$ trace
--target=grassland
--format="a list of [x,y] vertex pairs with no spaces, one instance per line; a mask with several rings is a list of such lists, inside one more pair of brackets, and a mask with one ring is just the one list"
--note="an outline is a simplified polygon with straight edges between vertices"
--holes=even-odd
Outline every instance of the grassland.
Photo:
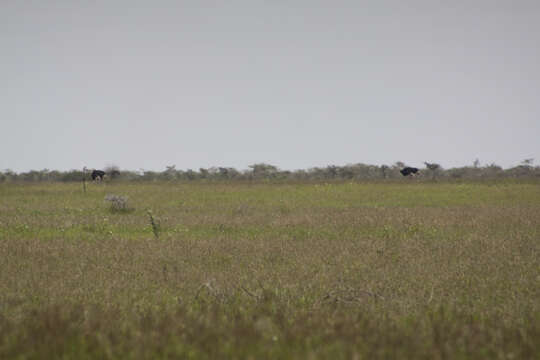
[[[0,184],[0,359],[146,359],[175,358],[198,359],[280,359],[303,358],[362,359],[393,358],[438,359],[540,359],[540,183],[498,182],[482,183],[417,183],[413,182],[310,184],[233,184],[127,183],[89,184],[85,194],[80,184]],[[111,211],[104,198],[109,193],[128,197],[132,211]],[[155,237],[148,210],[159,225],[159,237]]]

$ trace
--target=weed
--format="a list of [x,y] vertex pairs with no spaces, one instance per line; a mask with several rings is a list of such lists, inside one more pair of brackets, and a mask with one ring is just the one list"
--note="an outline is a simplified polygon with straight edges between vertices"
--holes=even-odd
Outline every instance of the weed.
[[159,238],[160,226],[159,220],[156,218],[154,216],[151,210],[147,210],[147,214],[148,214],[151,227],[154,235],[156,239]]

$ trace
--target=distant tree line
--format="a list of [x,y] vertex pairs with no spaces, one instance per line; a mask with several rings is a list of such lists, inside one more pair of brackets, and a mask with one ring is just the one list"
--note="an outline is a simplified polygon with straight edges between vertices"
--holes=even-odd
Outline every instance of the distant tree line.
[[[142,171],[121,170],[115,166],[104,169],[107,173],[106,181],[199,181],[216,181],[289,180],[293,181],[372,180],[395,179],[403,178],[399,171],[406,165],[401,162],[397,162],[392,165],[371,165],[359,163],[342,166],[331,165],[324,167],[316,167],[291,171],[287,170],[281,170],[273,165],[262,163],[250,165],[248,170],[240,170],[230,167],[220,167],[180,170],[173,165],[168,167],[163,171]],[[419,170],[419,177],[429,179],[481,179],[504,178],[540,178],[540,166],[533,166],[533,159],[526,159],[520,164],[511,168],[505,169],[495,164],[481,166],[477,159],[472,166],[445,169],[437,163],[425,163],[426,167]],[[89,171],[79,170],[61,171],[44,169],[18,173],[7,169],[0,172],[0,182],[75,182],[90,179]]]

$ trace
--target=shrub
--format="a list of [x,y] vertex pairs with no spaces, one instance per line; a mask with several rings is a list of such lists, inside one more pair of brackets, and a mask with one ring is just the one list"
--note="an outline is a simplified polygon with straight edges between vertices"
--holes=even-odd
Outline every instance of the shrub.
[[114,213],[124,213],[133,211],[134,209],[129,206],[128,201],[128,197],[119,195],[111,194],[109,194],[105,196],[105,200],[110,202],[110,211]]

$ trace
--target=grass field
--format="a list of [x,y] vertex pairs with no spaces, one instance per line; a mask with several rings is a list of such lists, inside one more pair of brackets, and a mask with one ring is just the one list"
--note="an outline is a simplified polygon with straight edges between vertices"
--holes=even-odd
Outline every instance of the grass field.
[[[540,359],[540,183],[500,182],[482,183],[425,183],[417,182],[309,184],[235,184],[123,183],[89,184],[85,194],[80,184],[0,184],[0,359],[146,359],[175,358],[198,359],[291,359],[296,358],[367,359],[387,358],[432,359]],[[109,193],[128,197],[130,210],[113,212],[105,198]]]

